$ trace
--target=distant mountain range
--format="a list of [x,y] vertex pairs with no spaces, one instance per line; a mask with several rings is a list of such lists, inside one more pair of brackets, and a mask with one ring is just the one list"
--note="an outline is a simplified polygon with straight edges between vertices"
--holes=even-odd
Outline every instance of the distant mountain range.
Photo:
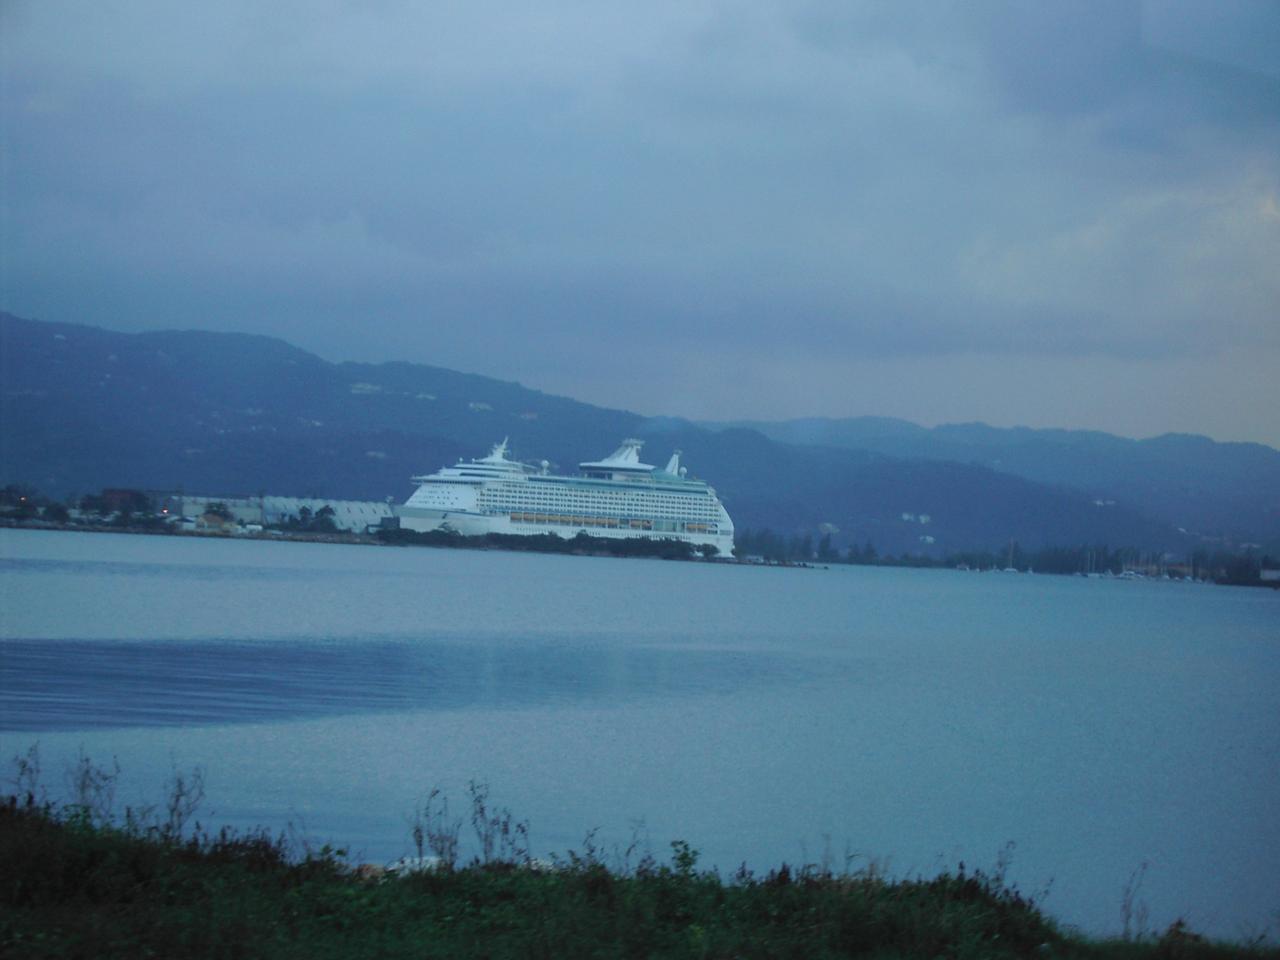
[[992,428],[977,423],[928,429],[902,421],[874,418],[702,424],[602,408],[477,375],[409,363],[329,363],[282,341],[260,336],[183,331],[125,334],[84,326],[31,321],[0,313],[0,483],[24,482],[58,496],[120,486],[225,494],[264,492],[340,498],[403,500],[413,489],[409,478],[462,457],[479,456],[507,435],[518,458],[550,461],[563,471],[610,451],[627,435],[645,438],[651,462],[680,447],[692,472],[713,481],[739,529],[767,527],[786,535],[833,530],[836,544],[873,542],[881,552],[999,549],[1014,539],[1025,547],[1095,543],[1184,551],[1212,538],[1280,544],[1280,452],[1259,444],[1219,444],[1203,437],[1171,436],[1136,442],[1100,433]]
[[1126,504],[1175,527],[1205,535],[1237,539],[1274,539],[1280,535],[1280,451],[1258,443],[1221,443],[1199,435],[1168,434],[1140,441],[1094,431],[992,427],[982,423],[949,424],[931,428],[892,418],[862,417],[846,419],[809,418],[778,422],[745,421],[729,424],[703,424],[710,428],[752,428],[779,442],[869,451],[896,458],[967,463],[1045,483],[1081,491],[1096,499]]

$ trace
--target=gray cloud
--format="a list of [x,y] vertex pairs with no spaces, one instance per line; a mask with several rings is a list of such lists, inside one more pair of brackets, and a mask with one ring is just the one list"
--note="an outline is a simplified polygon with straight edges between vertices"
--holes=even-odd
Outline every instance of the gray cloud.
[[[787,413],[903,412],[812,385],[817,372],[928,369],[924,392],[944,419],[980,415],[953,408],[958,380],[984,361],[996,382],[1010,363],[1125,366],[1129,383],[1156,381],[1191,362],[1204,383],[1231,381],[1239,352],[1280,360],[1280,76],[1280,38],[1272,5],[1147,3],[762,3],[739,9],[717,4],[345,4],[10,4],[1,11],[5,176],[1,307],[23,314],[131,328],[186,326],[271,332],[336,358],[410,359],[487,372],[651,412],[760,417],[785,406],[743,386],[744,371],[773,360],[795,382]],[[1051,385],[1017,414],[1033,421],[1109,427],[1080,417],[1073,391]],[[1228,406],[1150,427],[1239,435],[1238,392]],[[599,366],[647,386],[611,397]],[[1276,405],[1276,388],[1259,382],[1247,402]],[[1133,403],[1119,376],[1110,402]]]

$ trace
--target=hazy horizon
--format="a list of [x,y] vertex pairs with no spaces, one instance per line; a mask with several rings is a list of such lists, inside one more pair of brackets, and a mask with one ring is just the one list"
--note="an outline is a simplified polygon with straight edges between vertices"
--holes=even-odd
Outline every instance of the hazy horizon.
[[403,3],[177,7],[153,1],[83,5],[22,0],[0,7],[0,178],[0,307],[20,316],[131,331],[182,328],[271,334],[329,360],[412,361],[491,376],[599,405],[698,420],[889,416],[927,425],[960,421],[1095,430],[1139,438],[1175,432],[1280,445],[1280,7],[1266,0],[982,3],[765,2],[734,10],[709,1],[632,6],[565,1],[533,8]]

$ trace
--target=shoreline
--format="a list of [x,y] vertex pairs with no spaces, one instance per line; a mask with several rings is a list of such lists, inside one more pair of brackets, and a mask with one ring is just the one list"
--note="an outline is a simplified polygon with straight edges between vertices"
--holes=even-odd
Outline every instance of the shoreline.
[[[670,539],[616,540],[585,535],[586,542],[553,534],[529,536],[493,534],[471,537],[434,531],[422,534],[411,531],[388,531],[389,537],[338,531],[271,530],[237,533],[220,530],[177,530],[167,524],[156,526],[115,526],[104,523],[81,523],[0,517],[0,529],[18,529],[49,532],[71,532],[239,541],[315,543],[379,547],[419,547],[629,559],[657,559],[759,568],[828,570],[833,566],[934,570],[984,574],[990,573],[1074,577],[1093,579],[1186,582],[1178,579],[1126,573],[1078,573],[973,567],[945,562],[885,561],[866,563],[817,559],[812,562],[699,555],[693,545]],[[1262,587],[1280,591],[1280,581],[1191,580],[1194,585]],[[677,545],[676,551],[662,551],[662,545]]]
[[[238,541],[317,543],[396,548],[403,547],[552,554],[627,559],[658,559],[752,567],[778,567],[792,569],[828,569],[825,564],[797,562],[773,562],[761,563],[723,556],[699,556],[691,544],[688,556],[648,552],[643,547],[633,552],[610,550],[606,546],[614,542],[607,538],[588,537],[588,544],[575,548],[575,540],[556,536],[560,546],[540,547],[539,538],[498,535],[467,537],[460,535],[443,535],[440,542],[394,538],[383,539],[376,535],[356,533],[276,530],[246,533],[176,530],[169,527],[113,526],[106,524],[60,523],[42,520],[18,520],[0,517],[0,529],[19,529],[48,532],[73,532]],[[638,539],[615,542],[663,545],[684,542],[658,538]],[[496,537],[505,537],[500,542],[493,542]],[[443,542],[446,537],[453,542]]]

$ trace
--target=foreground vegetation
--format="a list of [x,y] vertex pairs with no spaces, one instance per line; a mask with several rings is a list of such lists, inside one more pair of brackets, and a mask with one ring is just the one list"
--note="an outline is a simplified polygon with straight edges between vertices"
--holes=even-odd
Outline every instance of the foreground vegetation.
[[127,811],[122,824],[108,816],[115,775],[83,760],[72,777],[78,801],[63,807],[41,800],[30,786],[0,803],[0,955],[7,957],[419,957],[611,957],[732,958],[917,957],[1278,958],[1280,952],[1261,946],[1212,944],[1177,923],[1159,937],[1094,942],[1060,930],[1033,900],[1004,884],[1001,869],[989,874],[959,870],[929,879],[889,880],[872,871],[781,867],[760,878],[743,869],[731,879],[697,868],[697,852],[677,841],[669,863],[645,855],[632,865],[634,846],[608,867],[588,835],[584,850],[545,863],[528,858],[527,825],[490,806],[486,787],[472,783],[469,796],[477,853],[469,863],[459,861],[460,819],[450,819],[447,806],[434,791],[415,818],[412,834],[420,855],[392,870],[352,866],[341,850],[300,848],[280,836],[186,829],[203,790],[198,776],[176,777],[163,810]]

